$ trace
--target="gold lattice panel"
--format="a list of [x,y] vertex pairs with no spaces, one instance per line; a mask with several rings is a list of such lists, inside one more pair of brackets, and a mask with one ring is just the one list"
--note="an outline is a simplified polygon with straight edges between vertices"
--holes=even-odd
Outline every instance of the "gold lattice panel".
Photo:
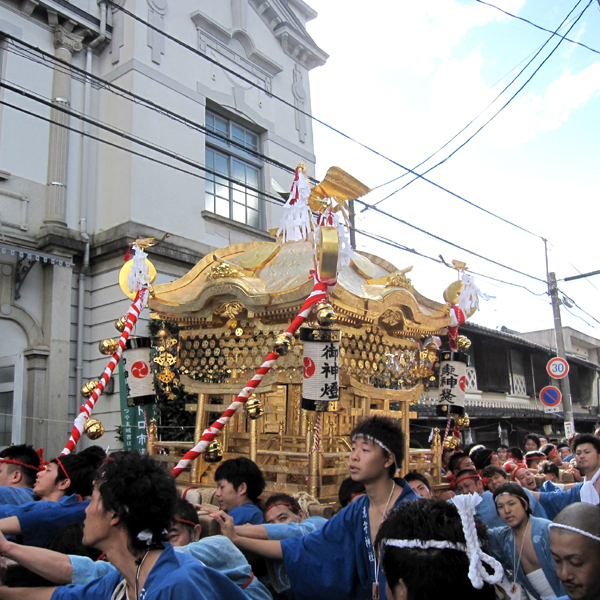
[[[209,383],[219,383],[232,382],[250,375],[260,367],[273,348],[277,334],[284,330],[283,328],[275,330],[271,327],[264,327],[251,321],[241,320],[231,327],[214,331],[207,329],[181,333],[177,367],[180,372],[198,381]],[[278,359],[273,368],[291,370],[301,368],[302,358],[302,344],[295,339],[293,346],[289,354]]]

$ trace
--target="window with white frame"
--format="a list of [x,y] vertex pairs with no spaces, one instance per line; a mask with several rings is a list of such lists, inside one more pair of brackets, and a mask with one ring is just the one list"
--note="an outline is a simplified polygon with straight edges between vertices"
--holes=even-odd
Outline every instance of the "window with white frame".
[[216,214],[259,229],[261,225],[260,197],[258,191],[260,187],[260,177],[262,162],[245,149],[259,151],[259,134],[229,119],[207,110],[206,115],[206,128],[222,137],[207,135],[205,165],[211,173],[207,173],[205,200],[205,209]]
[[0,357],[0,448],[14,443],[18,444],[23,443],[22,402],[22,357],[15,355],[11,356]]

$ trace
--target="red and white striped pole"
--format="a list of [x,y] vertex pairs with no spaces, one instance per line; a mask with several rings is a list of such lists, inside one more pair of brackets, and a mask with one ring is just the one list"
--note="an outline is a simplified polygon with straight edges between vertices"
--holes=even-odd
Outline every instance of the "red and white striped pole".
[[[266,360],[232,403],[216,421],[204,431],[199,442],[183,456],[172,472],[175,478],[194,460],[199,457],[216,436],[225,426],[237,411],[247,400],[250,395],[259,385],[264,377],[271,369],[280,355],[276,352],[272,352],[267,355]],[[291,337],[295,332],[306,320],[315,305],[326,300],[328,293],[335,281],[327,281],[323,282],[317,281],[311,293],[304,303],[300,311],[285,332]]]
[[86,419],[90,416],[97,400],[103,392],[113,372],[120,360],[121,356],[131,332],[141,312],[146,305],[149,295],[149,291],[148,287],[143,287],[138,292],[134,301],[127,314],[127,320],[123,331],[118,343],[118,348],[111,358],[109,363],[92,395],[81,408],[79,413],[75,419],[70,438],[61,453],[62,456],[73,452],[81,436]]

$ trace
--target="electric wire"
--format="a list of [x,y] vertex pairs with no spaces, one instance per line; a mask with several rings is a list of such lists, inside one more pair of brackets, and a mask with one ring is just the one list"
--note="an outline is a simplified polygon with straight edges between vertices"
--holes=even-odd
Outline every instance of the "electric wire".
[[[493,105],[516,80],[539,54],[544,47],[550,42],[553,36],[561,37],[570,42],[577,44],[575,41],[560,35],[558,32],[571,12],[560,25],[555,32],[538,26],[538,28],[553,34],[537,51],[533,52],[516,66],[511,69],[509,73],[516,69],[523,62],[531,57],[525,66],[519,72],[501,91],[491,102],[444,144],[413,168],[415,170],[417,169],[439,153],[467,129]],[[372,188],[374,190],[384,187],[407,176],[409,172],[404,173],[382,184],[380,184]],[[475,0],[481,3],[495,8],[509,15],[527,22],[535,26],[536,25],[529,21],[516,16],[482,0]],[[393,193],[378,201],[375,205],[378,205],[390,197],[396,192]],[[509,75],[507,73],[500,81]],[[589,48],[599,54],[600,52]],[[497,82],[492,88],[499,83]]]
[[[56,124],[65,129],[77,134],[83,135],[114,148],[161,165],[206,181],[214,181],[206,177],[175,165],[119,145],[94,135],[88,132],[84,132],[64,124],[58,124],[49,117],[45,117],[23,108],[0,99],[0,104],[49,123]],[[402,250],[442,265],[448,265],[444,260],[435,258],[379,235],[352,227],[349,228],[356,233],[397,249]],[[548,294],[539,294],[522,285],[493,277],[486,274],[470,270],[473,275],[523,289],[536,297]],[[265,201],[282,206],[283,199],[255,189]],[[209,174],[216,174],[209,169],[189,161],[189,165],[200,169]],[[176,154],[170,157],[182,160]],[[572,300],[577,307],[584,312],[576,303]],[[594,317],[586,313],[591,318],[597,321]],[[0,86],[6,87],[1,81]]]
[[283,98],[265,90],[257,83],[241,75],[234,70],[220,63],[215,59],[164,31],[124,8],[112,0],[104,0],[110,5],[152,30],[172,41],[182,47],[201,57],[255,88],[263,92],[310,119],[374,154],[412,174],[437,188],[466,203],[518,229],[535,237],[541,238],[541,236],[504,218],[499,216],[420,174],[362,142],[347,134],[298,107]]
[[[550,58],[562,43],[564,38],[561,38],[556,45],[526,80],[500,108],[473,133],[463,142],[442,160],[425,170],[422,175],[425,175],[445,163],[477,136],[480,132],[502,112],[503,112],[516,97],[528,84]],[[491,102],[490,106],[495,103],[499,97],[523,72],[540,53],[545,46],[553,39],[552,35],[534,56],[506,87],[502,91],[498,97]],[[376,206],[405,189],[420,177],[415,177],[373,205]],[[593,2],[595,0],[590,0],[579,15],[570,26],[566,33],[570,32]],[[452,141],[474,122],[480,116],[478,115],[449,141],[442,148],[449,144]],[[561,28],[565,22],[582,0],[579,0],[575,6],[565,18],[557,30]],[[439,150],[432,155],[436,154]]]
[[[11,84],[2,79],[0,86],[10,91],[71,116],[132,142],[181,162],[187,165],[228,181],[264,197],[265,193],[258,189],[232,178],[220,174],[193,160],[143,139],[118,129],[100,121],[81,114],[72,109],[57,105],[51,101],[23,88]],[[544,280],[484,256],[447,240],[409,223],[404,220],[384,212],[379,209],[374,210],[386,217],[394,220],[426,235],[495,265],[537,281],[543,282]],[[354,201],[364,205],[364,201],[356,200]]]
[[548,33],[552,33],[557,36],[562,38],[563,40],[582,47],[595,53],[600,55],[600,51],[576,40],[571,39],[558,33],[537,24],[525,18],[521,17],[483,0],[474,0],[477,2],[495,9],[503,13],[508,16],[526,23],[540,30]]

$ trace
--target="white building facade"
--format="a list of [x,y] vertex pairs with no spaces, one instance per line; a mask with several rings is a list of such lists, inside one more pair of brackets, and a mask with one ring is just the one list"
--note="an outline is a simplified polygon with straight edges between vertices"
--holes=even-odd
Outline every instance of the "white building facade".
[[[309,71],[325,63],[327,56],[307,34],[305,24],[317,14],[301,0],[151,0],[0,0],[0,336],[0,446],[25,442],[46,448],[47,455],[57,455],[65,444],[74,418],[83,400],[79,391],[82,383],[101,374],[108,360],[98,352],[98,342],[117,335],[113,324],[130,305],[117,284],[127,245],[137,238],[171,236],[151,253],[161,283],[184,275],[205,253],[231,244],[271,239],[268,230],[278,226],[282,205],[273,199],[272,178],[289,190],[292,170],[302,159],[314,175],[313,137],[310,116]],[[113,433],[120,420],[117,386],[101,397],[94,413],[108,431],[102,445],[118,446]],[[136,330],[144,336],[147,310]]]

